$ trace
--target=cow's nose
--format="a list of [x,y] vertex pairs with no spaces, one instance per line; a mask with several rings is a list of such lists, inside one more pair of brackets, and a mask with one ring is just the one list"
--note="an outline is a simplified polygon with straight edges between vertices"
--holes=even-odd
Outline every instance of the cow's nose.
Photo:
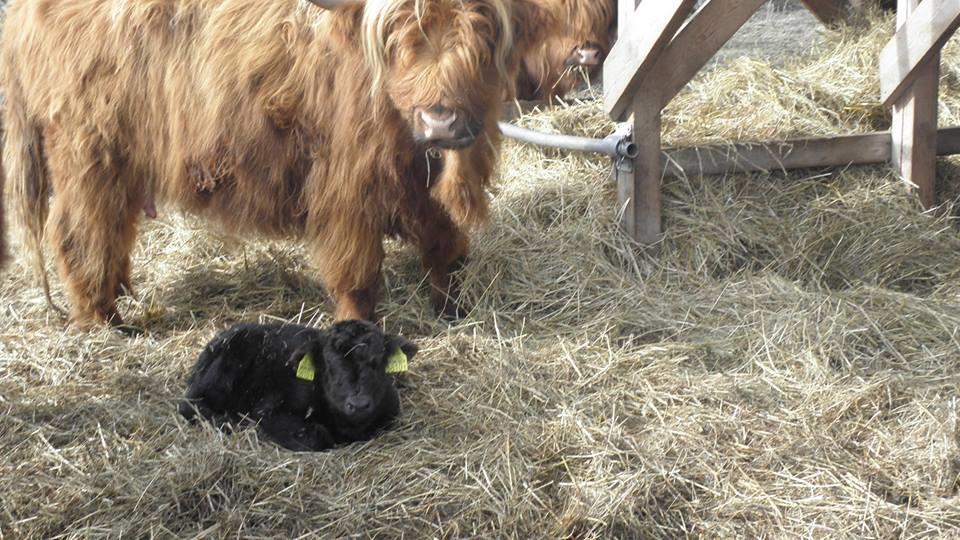
[[347,398],[346,403],[347,411],[352,414],[357,413],[362,413],[368,411],[370,408],[371,403],[369,398],[361,396],[354,396]]
[[421,108],[417,110],[417,116],[422,127],[424,140],[439,140],[457,138],[458,134],[458,127],[463,123],[457,111],[440,105],[436,105],[429,108]]
[[481,129],[481,125],[473,117],[463,110],[451,108],[440,105],[435,105],[430,107],[414,108],[414,134],[417,142],[444,148],[462,148],[471,144]]
[[598,47],[591,45],[585,45],[576,49],[574,53],[577,65],[591,67],[599,65],[601,60],[601,52]]

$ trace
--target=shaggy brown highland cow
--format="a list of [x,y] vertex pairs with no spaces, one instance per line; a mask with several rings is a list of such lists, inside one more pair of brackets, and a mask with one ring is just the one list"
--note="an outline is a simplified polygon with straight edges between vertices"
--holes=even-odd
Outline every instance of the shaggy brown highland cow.
[[[82,327],[102,322],[123,324],[114,304],[118,291],[130,286],[130,258],[140,213],[154,201],[214,220],[234,232],[303,238],[336,305],[336,319],[365,319],[373,316],[381,278],[383,235],[397,235],[415,244],[430,275],[434,308],[448,315],[457,313],[449,270],[468,254],[467,228],[488,218],[487,188],[499,150],[497,116],[521,56],[553,26],[551,16],[533,0],[370,0],[321,9],[302,0],[23,0],[11,3],[3,29],[0,76],[6,97],[4,158],[26,238],[42,270],[41,244],[47,228],[72,306],[71,320]],[[444,150],[442,160],[428,156],[431,146]]]
[[580,69],[591,75],[597,74],[610,47],[615,23],[615,2],[611,0],[545,0],[545,6],[558,22],[552,33],[524,55],[516,86],[518,99],[526,100],[562,98],[576,86],[580,79]]

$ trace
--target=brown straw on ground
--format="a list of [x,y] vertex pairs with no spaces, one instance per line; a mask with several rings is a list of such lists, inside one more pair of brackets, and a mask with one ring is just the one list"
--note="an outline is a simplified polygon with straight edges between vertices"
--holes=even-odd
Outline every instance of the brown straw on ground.
[[[146,336],[130,340],[109,332],[73,333],[47,309],[21,258],[0,279],[0,529],[3,538],[151,536],[513,538],[778,537],[881,538],[955,535],[960,524],[958,420],[960,373],[960,235],[955,218],[959,162],[940,160],[944,209],[923,214],[885,166],[665,180],[665,238],[656,250],[638,250],[617,233],[615,194],[607,161],[506,144],[492,223],[476,235],[473,256],[461,275],[471,315],[451,327],[431,317],[422,272],[411,248],[389,244],[383,326],[417,340],[421,348],[402,384],[403,414],[398,428],[372,441],[314,455],[284,452],[247,431],[232,436],[185,424],[174,412],[189,368],[204,342],[232,322],[261,319],[330,322],[330,307],[298,243],[226,240],[195,220],[169,216],[144,226],[133,263],[138,298],[121,303],[129,322],[146,327]],[[816,51],[781,68],[742,58],[703,75],[665,111],[669,145],[882,129],[886,116],[877,103],[876,57],[893,22],[873,16],[829,32]],[[612,127],[595,103],[524,118],[525,125],[587,135],[606,135]],[[944,54],[942,124],[960,124],[960,47],[952,41]]]

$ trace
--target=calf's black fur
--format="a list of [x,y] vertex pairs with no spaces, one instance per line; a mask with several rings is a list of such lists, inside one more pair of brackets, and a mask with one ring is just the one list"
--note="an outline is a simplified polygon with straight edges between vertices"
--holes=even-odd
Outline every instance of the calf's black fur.
[[[224,430],[250,422],[258,422],[262,433],[282,446],[292,450],[323,450],[339,444],[370,439],[399,414],[399,397],[391,376],[385,372],[388,358],[399,349],[410,359],[417,353],[416,345],[400,336],[385,334],[373,324],[363,321],[343,321],[325,330],[289,324],[239,324],[215,337],[201,353],[189,379],[186,397],[177,410],[191,422],[199,414]],[[315,373],[312,381],[297,377],[298,366],[307,353],[312,357]]]

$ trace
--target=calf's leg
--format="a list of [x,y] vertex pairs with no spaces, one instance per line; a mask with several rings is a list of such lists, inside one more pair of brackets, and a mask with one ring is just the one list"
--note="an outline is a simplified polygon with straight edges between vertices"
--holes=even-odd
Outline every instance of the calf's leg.
[[259,425],[262,432],[270,439],[285,448],[296,451],[317,451],[332,448],[335,444],[335,440],[328,430],[321,424],[307,420],[301,417],[288,414],[274,413],[261,419]]
[[220,413],[210,408],[203,398],[196,398],[192,399],[185,399],[178,404],[178,413],[191,423],[196,423],[198,419],[198,415],[209,422],[218,429],[225,432],[231,432],[235,420],[234,416],[228,413]]

